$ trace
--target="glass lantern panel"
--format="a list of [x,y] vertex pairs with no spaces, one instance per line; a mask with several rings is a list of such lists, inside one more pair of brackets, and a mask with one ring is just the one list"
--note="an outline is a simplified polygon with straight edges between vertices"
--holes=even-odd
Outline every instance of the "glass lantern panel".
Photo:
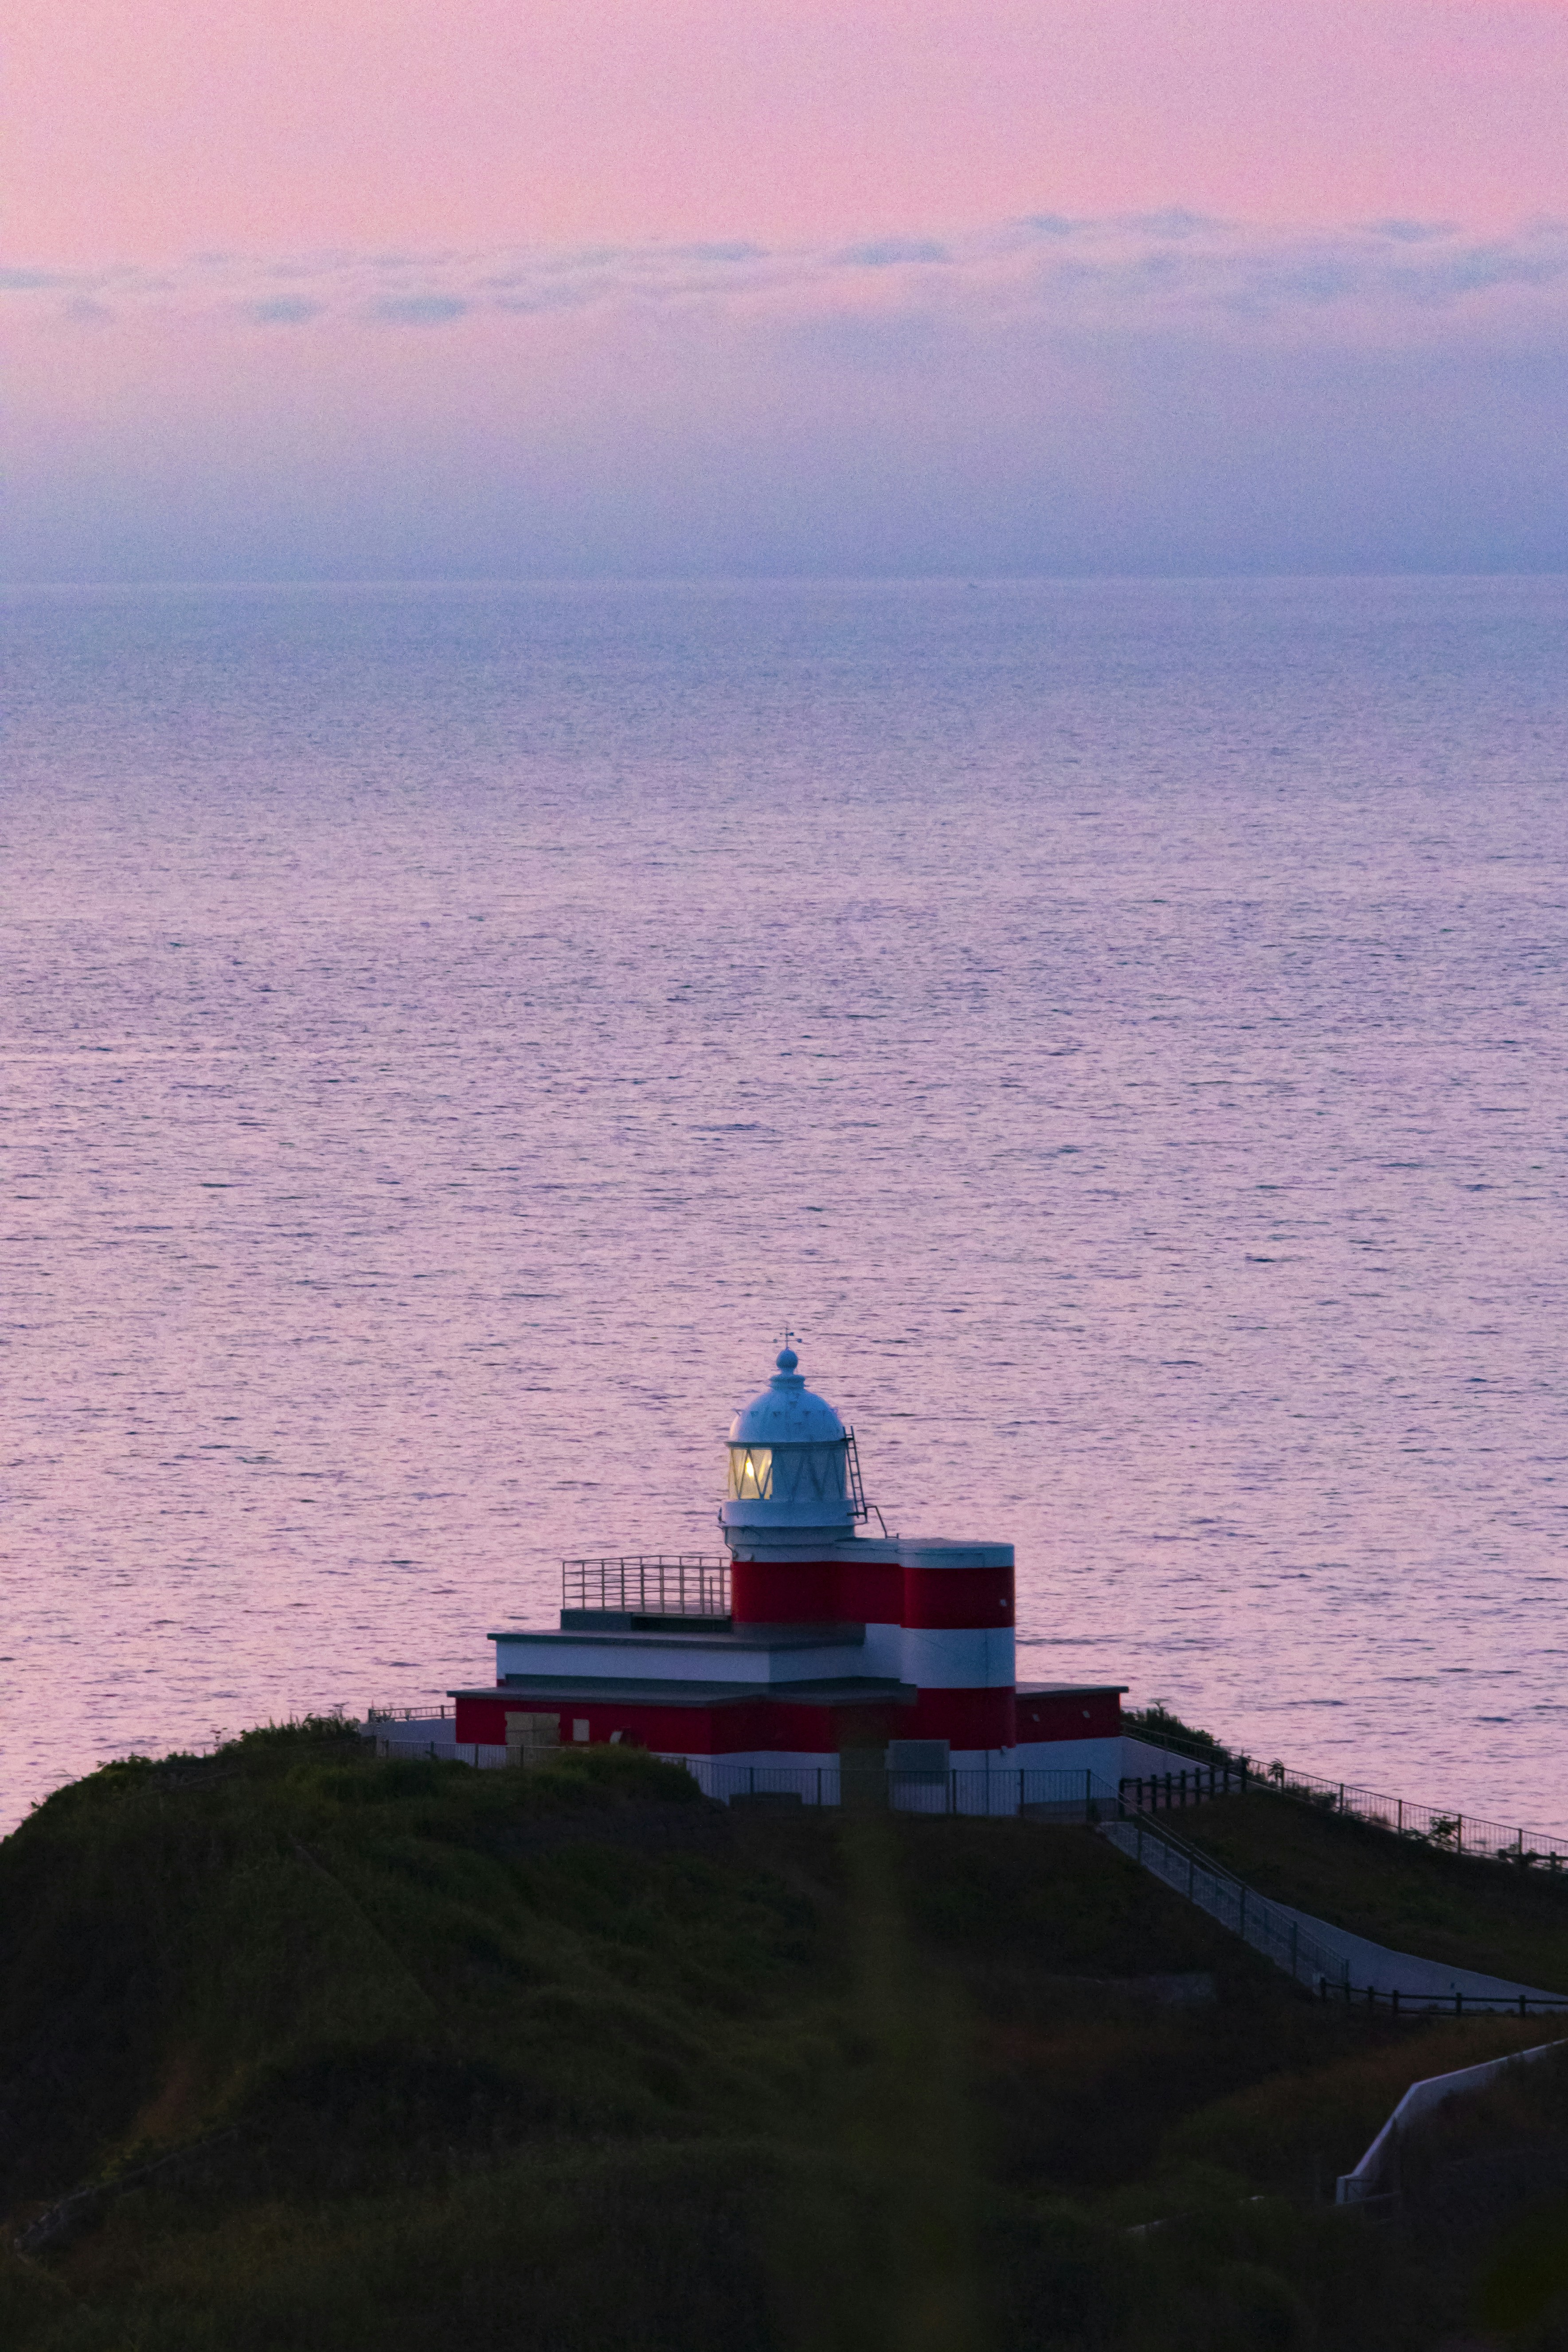
[[733,1500],[770,1498],[773,1489],[773,1463],[771,1448],[735,1446],[729,1448],[729,1476],[726,1496]]
[[803,1499],[809,1496],[812,1499],[837,1501],[843,1498],[843,1447],[837,1444],[812,1447],[804,1451],[801,1465],[800,1492]]

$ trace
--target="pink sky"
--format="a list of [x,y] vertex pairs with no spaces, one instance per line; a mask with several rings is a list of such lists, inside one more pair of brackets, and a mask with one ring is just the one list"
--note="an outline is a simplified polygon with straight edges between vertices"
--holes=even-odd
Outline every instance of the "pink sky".
[[592,570],[1539,567],[1568,558],[1568,0],[21,0],[7,40],[0,295],[13,480],[4,563],[11,578],[355,576]]
[[147,262],[204,249],[724,236],[813,239],[889,230],[950,229],[1043,209],[1079,214],[1180,205],[1265,221],[1340,221],[1384,213],[1456,216],[1476,226],[1568,207],[1568,9],[1558,0],[24,0],[8,36],[5,243],[12,260],[44,263]]

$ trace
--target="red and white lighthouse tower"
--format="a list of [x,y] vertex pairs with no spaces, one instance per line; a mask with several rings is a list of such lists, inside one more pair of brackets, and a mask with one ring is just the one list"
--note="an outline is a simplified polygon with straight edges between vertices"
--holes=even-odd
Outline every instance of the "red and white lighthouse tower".
[[899,1738],[946,1741],[954,1765],[1000,1760],[1016,1746],[1014,1597],[1014,1553],[1012,1545],[860,1536],[856,1523],[865,1519],[854,1440],[833,1406],[806,1388],[793,1349],[784,1349],[768,1387],[735,1418],[730,1435],[727,1496],[721,1515],[731,1556],[731,1615],[735,1629],[819,1624],[858,1631],[861,1672],[896,1686]]
[[822,1774],[847,1748],[888,1747],[890,1759],[928,1769],[1088,1768],[1111,1778],[1120,1768],[1120,1691],[1114,1686],[1016,1686],[1014,1549],[1005,1543],[868,1534],[854,1434],[831,1404],[805,1386],[794,1349],[784,1348],[766,1388],[735,1417],[729,1435],[725,1499],[719,1513],[729,1557],[663,1554],[566,1561],[559,1629],[496,1631],[497,1682],[456,1693],[458,1742],[503,1743],[508,1715],[557,1716],[562,1740],[630,1740],[695,1764]]

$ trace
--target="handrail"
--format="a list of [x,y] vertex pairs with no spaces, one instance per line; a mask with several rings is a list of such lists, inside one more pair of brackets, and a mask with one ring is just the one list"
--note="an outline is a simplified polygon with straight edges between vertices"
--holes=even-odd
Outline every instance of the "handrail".
[[1352,1986],[1350,1957],[1327,1945],[1222,1865],[1167,1828],[1167,1818],[1123,1811],[1120,1818],[1100,1822],[1100,1834],[1300,1982],[1311,1984],[1321,1996],[1363,2005],[1374,2011],[1382,2002],[1393,2017],[1434,2014],[1479,2014],[1555,2015],[1568,2009],[1568,1998],[1522,1990],[1517,1993],[1471,1991],[1420,1992]]
[[562,1562],[562,1608],[645,1615],[688,1617],[710,1620],[728,1619],[731,1612],[729,1557],[698,1553],[616,1556],[566,1559]]
[[1100,1834],[1193,1902],[1300,1982],[1349,1985],[1349,1961],[1344,1956],[1320,1943],[1295,1919],[1286,1917],[1267,1899],[1231,1873],[1170,1832],[1163,1820],[1158,1826],[1140,1813],[1102,1822]]
[[1146,1746],[1163,1748],[1217,1770],[1241,1775],[1242,1790],[1279,1794],[1381,1827],[1439,1851],[1507,1862],[1527,1868],[1539,1864],[1552,1874],[1568,1868],[1568,1836],[1500,1823],[1306,1772],[1276,1760],[1265,1766],[1242,1752],[1181,1729],[1143,1723],[1130,1714],[1124,1720],[1125,1733]]

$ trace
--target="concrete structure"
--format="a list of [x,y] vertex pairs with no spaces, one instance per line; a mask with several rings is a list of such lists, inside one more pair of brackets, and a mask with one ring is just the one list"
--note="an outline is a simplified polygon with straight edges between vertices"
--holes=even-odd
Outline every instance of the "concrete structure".
[[1342,2205],[1372,2202],[1397,2194],[1402,2137],[1453,2097],[1472,2095],[1490,2087],[1511,2069],[1563,2052],[1568,2043],[1557,2041],[1417,2082],[1409,2087],[1354,2170],[1336,2179],[1336,2202]]
[[727,1555],[653,1555],[566,1561],[558,1628],[497,1630],[495,1684],[455,1692],[457,1743],[506,1746],[510,1716],[556,1717],[561,1741],[632,1741],[662,1753],[772,1771],[836,1766],[843,1752],[893,1748],[894,1769],[1085,1771],[1114,1783],[1121,1769],[1120,1686],[1016,1685],[1014,1549],[1006,1543],[861,1533],[868,1520],[853,1432],[826,1401],[807,1389],[787,1346],[766,1389],[736,1416],[730,1432],[721,1523]]

